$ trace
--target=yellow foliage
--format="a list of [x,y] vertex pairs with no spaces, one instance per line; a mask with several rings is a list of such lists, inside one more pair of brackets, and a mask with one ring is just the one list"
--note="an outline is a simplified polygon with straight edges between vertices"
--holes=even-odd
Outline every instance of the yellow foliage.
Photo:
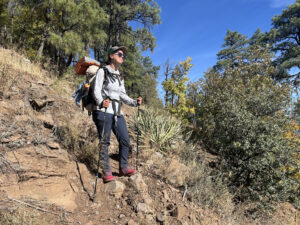
[[[295,122],[297,121],[292,121],[290,125],[289,130],[285,135],[285,137],[289,140],[291,145],[296,149],[300,149],[300,135],[298,134],[300,130],[300,126]],[[298,161],[298,165],[300,165],[300,154],[296,154],[295,157]],[[298,179],[300,179],[300,172],[297,172],[295,176]],[[287,167],[283,169],[293,170],[295,168],[291,168]]]
[[181,117],[182,119],[187,118],[187,117],[191,110],[190,110],[186,101],[186,97],[187,83],[189,79],[187,76],[189,71],[193,65],[192,63],[191,65],[192,58],[188,57],[185,61],[181,62],[175,66],[170,79],[163,82],[162,84],[166,92],[170,93],[173,102],[167,106],[168,109],[171,113]]

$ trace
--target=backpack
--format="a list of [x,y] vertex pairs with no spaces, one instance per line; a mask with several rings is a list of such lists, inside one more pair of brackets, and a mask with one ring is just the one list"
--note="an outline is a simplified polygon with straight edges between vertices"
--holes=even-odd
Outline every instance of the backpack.
[[[83,112],[85,108],[88,112],[88,115],[92,115],[91,114],[93,110],[93,105],[95,105],[95,101],[92,94],[93,88],[92,82],[93,83],[99,69],[103,69],[104,71],[104,75],[103,86],[106,81],[109,82],[113,82],[116,80],[115,79],[105,66],[101,64],[97,61],[87,57],[83,57],[85,58],[80,59],[74,67],[75,73],[78,75],[86,75],[86,80],[79,85],[76,90],[71,97],[75,98],[76,105],[80,106],[80,101],[81,103],[82,110]],[[120,105],[119,103],[119,107],[120,108],[116,109],[114,101],[116,101],[117,100],[113,100],[113,102],[112,102],[115,114],[120,112],[121,103]],[[121,87],[121,82],[124,78],[124,77],[121,73],[120,77],[121,79],[117,78],[118,82]]]
[[88,57],[84,57],[78,61],[74,67],[75,74],[80,75],[85,75],[86,77],[85,81],[84,81],[80,84],[79,85],[71,97],[75,98],[76,105],[80,106],[80,101],[81,103],[82,110],[83,112],[85,108],[88,112],[89,116],[93,110],[94,100],[92,93],[93,88],[91,85],[95,78],[97,73],[100,68],[104,69],[104,83],[106,80],[107,69],[97,61],[92,59]]

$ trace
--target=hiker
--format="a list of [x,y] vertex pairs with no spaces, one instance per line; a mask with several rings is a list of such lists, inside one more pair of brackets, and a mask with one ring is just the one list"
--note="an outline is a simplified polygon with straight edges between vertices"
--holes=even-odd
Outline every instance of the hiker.
[[[124,116],[121,110],[122,101],[129,106],[138,106],[142,104],[142,98],[140,97],[135,100],[129,97],[125,92],[124,81],[118,69],[123,62],[127,51],[126,47],[122,46],[114,46],[108,50],[108,60],[105,67],[99,69],[97,73],[92,94],[95,101],[92,114],[93,120],[97,127],[100,140],[99,147],[99,157],[102,169],[104,182],[108,182],[114,180],[114,177],[111,170],[109,161],[108,148],[110,144],[111,129],[119,142],[119,174],[122,176],[130,176],[136,173],[136,170],[130,168],[128,161],[128,154],[130,145],[129,136]],[[105,125],[103,124],[105,119]],[[102,132],[105,134],[102,136]],[[103,125],[104,127],[104,132],[103,131]]]

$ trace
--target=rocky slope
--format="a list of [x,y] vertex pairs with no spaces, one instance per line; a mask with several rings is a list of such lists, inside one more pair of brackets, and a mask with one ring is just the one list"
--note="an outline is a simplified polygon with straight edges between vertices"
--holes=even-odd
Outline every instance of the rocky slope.
[[[66,148],[64,136],[59,137],[59,130],[68,122],[71,127],[80,127],[79,133],[82,145],[97,138],[93,121],[75,105],[73,100],[68,97],[71,93],[67,86],[63,86],[62,82],[21,56],[10,50],[0,49],[0,88],[0,224],[83,224],[87,225],[110,224],[241,224],[230,218],[223,217],[207,209],[202,208],[192,202],[184,186],[185,180],[188,176],[190,170],[174,158],[167,158],[156,152],[140,160],[138,173],[130,178],[118,176],[117,149],[117,144],[114,139],[110,148],[112,169],[117,178],[115,182],[104,184],[100,177],[97,187],[97,195],[94,201],[90,200],[95,185],[95,173],[88,169],[89,164],[80,162],[76,158],[71,144]],[[295,216],[297,212],[292,208],[287,208],[285,214],[290,216],[284,220],[286,224],[297,224]],[[133,143],[130,159],[131,164],[135,167],[135,147]],[[132,115],[132,109],[125,108],[127,119]]]
[[[32,70],[35,66],[26,59],[12,51],[1,49],[2,60],[1,64],[3,85],[1,90],[0,113],[0,161],[1,171],[0,176],[1,210],[8,213],[17,212],[23,214],[19,218],[38,224],[164,224],[201,224],[203,220],[210,224],[218,223],[219,219],[209,212],[205,212],[190,202],[184,194],[184,190],[177,188],[182,186],[189,170],[175,159],[167,159],[158,153],[154,153],[146,162],[142,162],[139,166],[139,172],[131,178],[123,177],[118,177],[117,150],[115,139],[111,147],[112,165],[113,171],[117,178],[115,182],[104,184],[100,177],[97,188],[97,198],[93,201],[89,200],[93,192],[95,180],[95,174],[89,171],[85,164],[78,162],[72,153],[72,149],[65,149],[55,132],[68,120],[72,123],[82,123],[83,127],[82,133],[93,133],[95,138],[96,131],[90,117],[83,113],[75,106],[74,101],[57,92],[57,81],[48,73],[40,69],[36,71]],[[130,161],[135,167],[135,155],[133,150]],[[2,215],[2,220],[7,222],[13,217],[11,213],[11,217]],[[124,110],[130,114],[130,110]],[[70,93],[67,89],[66,93]]]

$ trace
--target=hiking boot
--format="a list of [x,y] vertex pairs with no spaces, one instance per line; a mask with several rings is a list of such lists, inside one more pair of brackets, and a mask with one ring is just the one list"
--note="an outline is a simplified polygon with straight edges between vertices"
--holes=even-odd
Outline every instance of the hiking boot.
[[116,180],[115,179],[114,176],[113,176],[111,171],[109,172],[105,172],[104,175],[103,181],[106,183],[112,181]]
[[128,166],[129,167],[127,167],[120,169],[120,176],[130,176],[135,174],[136,172],[136,170],[132,169]]

